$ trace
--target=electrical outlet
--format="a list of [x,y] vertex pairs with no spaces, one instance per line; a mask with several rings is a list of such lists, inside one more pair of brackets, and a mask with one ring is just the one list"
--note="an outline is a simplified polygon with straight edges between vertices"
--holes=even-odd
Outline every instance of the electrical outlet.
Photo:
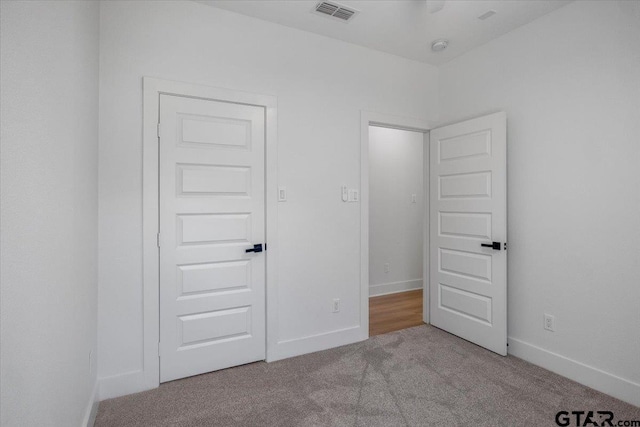
[[384,272],[387,273],[390,271],[390,265],[389,263],[385,263],[384,266]]
[[545,312],[544,317],[544,329],[553,332],[555,331],[555,319],[553,315],[547,314]]
[[333,313],[336,313],[340,311],[340,299],[337,298],[333,300]]
[[411,202],[414,203],[418,202],[417,201],[417,196],[416,194],[412,194],[411,198]]

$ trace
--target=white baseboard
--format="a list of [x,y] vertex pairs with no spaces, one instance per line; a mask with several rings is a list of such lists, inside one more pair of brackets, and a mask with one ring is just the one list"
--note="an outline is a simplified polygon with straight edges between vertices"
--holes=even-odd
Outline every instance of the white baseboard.
[[[343,329],[301,338],[278,342],[275,349],[269,353],[267,361],[271,362],[287,358],[332,348],[365,340],[368,336],[359,325]],[[153,389],[146,380],[143,370],[139,370],[108,377],[99,378],[99,394],[100,400],[108,399]]]
[[85,415],[82,423],[82,427],[93,427],[95,422],[99,404],[98,393],[99,386],[99,382],[96,380],[91,394],[87,403],[87,406],[85,410]]
[[269,355],[267,361],[271,362],[292,357],[315,352],[358,342],[367,339],[367,334],[364,334],[360,326],[355,326],[343,329],[301,338],[283,341],[278,342],[275,349]]
[[146,383],[144,374],[142,370],[139,370],[108,377],[103,377],[99,379],[99,396],[100,400],[104,400],[148,390],[152,388]]
[[509,337],[508,353],[577,382],[636,406],[640,406],[640,384],[638,384],[577,361],[514,338]]
[[394,282],[374,285],[370,286],[369,291],[369,297],[378,296],[402,292],[412,290],[423,289],[423,279],[413,279],[413,280]]

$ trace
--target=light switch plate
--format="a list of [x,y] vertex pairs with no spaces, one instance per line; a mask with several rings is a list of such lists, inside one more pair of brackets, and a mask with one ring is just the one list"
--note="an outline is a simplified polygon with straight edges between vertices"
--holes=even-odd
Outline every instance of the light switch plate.
[[356,189],[350,189],[348,193],[348,201],[351,202],[358,202],[359,200],[359,191]]
[[282,186],[281,186],[279,187],[278,188],[278,200],[279,202],[283,202],[287,200],[287,191],[286,187]]

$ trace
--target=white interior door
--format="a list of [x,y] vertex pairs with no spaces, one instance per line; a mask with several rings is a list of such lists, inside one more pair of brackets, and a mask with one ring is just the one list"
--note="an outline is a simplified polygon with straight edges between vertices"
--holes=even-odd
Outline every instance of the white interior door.
[[167,95],[160,95],[159,153],[160,207],[160,378],[162,382],[265,359],[265,253],[245,251],[265,242],[265,172],[264,168],[265,110],[261,107]]
[[502,355],[507,355],[507,317],[506,188],[506,114],[497,113],[430,131],[430,320],[431,324]]

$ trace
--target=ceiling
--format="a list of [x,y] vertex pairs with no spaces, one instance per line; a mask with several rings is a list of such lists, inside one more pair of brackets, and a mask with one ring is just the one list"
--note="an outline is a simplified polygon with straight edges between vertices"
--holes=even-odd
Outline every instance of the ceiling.
[[[440,65],[472,49],[569,3],[572,0],[522,0],[516,1],[494,0],[388,0],[344,0],[333,2],[357,9],[359,13],[348,22],[342,22],[330,17],[322,16],[312,12],[319,1],[299,0],[198,0],[201,3],[333,38],[411,59],[435,65]],[[435,53],[431,51],[431,41],[445,37],[450,42],[448,48],[441,52]],[[484,21],[477,18],[490,9],[498,12]],[[442,10],[431,12],[443,5]]]

